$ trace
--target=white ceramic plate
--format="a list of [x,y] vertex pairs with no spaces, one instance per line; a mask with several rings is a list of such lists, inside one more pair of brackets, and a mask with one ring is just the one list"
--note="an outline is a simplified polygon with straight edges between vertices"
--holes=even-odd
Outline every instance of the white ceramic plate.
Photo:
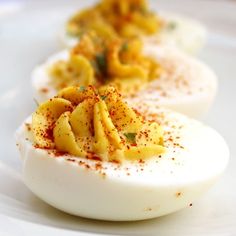
[[236,235],[236,161],[234,157],[236,153],[236,112],[234,103],[236,96],[236,1],[214,1],[206,0],[202,1],[176,0],[152,2],[153,6],[168,10],[176,11],[199,19],[206,23],[210,31],[209,43],[200,56],[205,61],[215,69],[220,79],[219,93],[215,103],[205,120],[210,125],[219,131],[226,139],[231,149],[231,160],[226,173],[217,185],[213,188],[201,199],[193,204],[193,206],[174,214],[156,219],[147,221],[127,223],[113,223],[96,221],[70,216],[55,209],[44,203],[30,192],[24,185],[21,178],[21,165],[13,137],[14,132],[23,119],[36,108],[32,98],[30,82],[30,73],[34,66],[42,62],[46,57],[60,48],[57,38],[57,33],[68,15],[79,6],[91,4],[91,1],[83,1],[63,0],[55,1],[12,2],[6,1],[0,4],[0,143],[1,147],[0,164],[0,235],[95,235],[100,234],[123,235],[162,235],[166,236],[205,235]]

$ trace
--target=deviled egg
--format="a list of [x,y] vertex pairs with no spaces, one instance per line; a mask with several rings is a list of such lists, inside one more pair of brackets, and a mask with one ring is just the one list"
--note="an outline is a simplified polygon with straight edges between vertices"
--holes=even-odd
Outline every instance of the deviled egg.
[[16,132],[16,138],[23,163],[23,172],[25,183],[36,195],[49,204],[65,212],[75,215],[95,219],[117,221],[132,221],[152,218],[168,214],[189,206],[213,184],[223,172],[228,162],[229,152],[226,144],[222,137],[215,131],[199,122],[180,114],[160,109],[155,106],[150,107],[140,103],[134,109],[124,102],[120,94],[112,87],[104,87],[97,91],[91,86],[87,87],[69,87],[59,92],[57,96],[41,104],[33,114],[22,125]]
[[35,68],[32,75],[32,81],[35,98],[40,102],[44,101],[55,95],[59,90],[69,86],[76,86],[80,85],[85,86],[92,85],[99,87],[110,84],[116,87],[128,102],[140,100],[150,103],[157,103],[161,106],[166,107],[193,117],[200,117],[208,110],[214,99],[217,88],[217,79],[213,71],[200,61],[189,56],[172,47],[164,45],[146,46],[138,39],[126,40],[116,39],[104,40],[93,34],[85,34],[74,48],[60,52],[52,56],[43,64]]
[[81,10],[71,17],[66,24],[62,34],[62,40],[65,45],[72,48],[78,41],[83,32],[94,31],[101,37],[107,38],[116,37],[128,38],[139,37],[147,44],[160,42],[174,45],[182,50],[191,53],[195,53],[201,49],[205,43],[206,39],[206,29],[197,21],[173,14],[169,13],[154,13],[148,6],[146,0],[101,0],[98,4],[89,8]]

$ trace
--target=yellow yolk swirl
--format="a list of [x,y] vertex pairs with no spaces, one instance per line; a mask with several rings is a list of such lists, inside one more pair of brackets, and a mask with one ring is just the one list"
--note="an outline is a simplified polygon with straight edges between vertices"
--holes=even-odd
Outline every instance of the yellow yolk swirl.
[[162,70],[159,64],[151,58],[142,55],[142,44],[140,40],[127,40],[115,39],[106,41],[93,34],[86,34],[81,39],[77,46],[72,49],[68,61],[59,61],[53,64],[49,69],[49,73],[52,79],[52,83],[55,88],[59,90],[69,86],[86,86],[91,85],[98,87],[109,84],[117,88],[124,95],[130,95],[134,94],[139,90],[145,88],[145,85],[151,80],[158,78]]
[[92,154],[105,161],[116,161],[120,162],[124,160],[139,160],[152,157],[161,154],[165,149],[163,145],[163,134],[162,129],[157,123],[145,120],[142,116],[138,114],[124,102],[122,101],[121,96],[113,87],[104,87],[97,91],[91,85],[87,88],[81,87],[69,87],[59,92],[57,96],[40,105],[32,117],[32,128],[35,145],[40,148],[51,149],[55,149],[59,151],[68,153],[75,156],[89,158]]
[[76,14],[68,21],[67,26],[67,33],[73,36],[80,36],[82,32],[94,31],[101,37],[108,38],[115,37],[119,36],[120,37],[130,38],[145,35],[151,35],[156,33],[162,28],[163,22],[159,17],[149,10],[147,4],[145,0],[103,0],[95,6],[84,10]]

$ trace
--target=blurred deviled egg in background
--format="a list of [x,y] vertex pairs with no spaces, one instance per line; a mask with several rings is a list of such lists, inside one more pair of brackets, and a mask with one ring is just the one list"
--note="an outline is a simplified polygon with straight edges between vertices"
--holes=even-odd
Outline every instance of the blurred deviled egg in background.
[[118,38],[106,39],[99,37],[93,33],[83,34],[78,44],[74,47],[63,51],[49,57],[43,64],[36,67],[32,74],[32,83],[34,91],[34,98],[40,102],[44,101],[55,95],[59,90],[69,86],[85,86],[92,85],[98,88],[109,84],[115,86],[122,95],[129,103],[141,101],[166,107],[193,117],[200,117],[207,112],[213,101],[217,90],[217,78],[213,71],[206,65],[198,60],[189,56],[177,49],[168,45],[164,44],[149,45],[138,39],[124,39]]
[[207,33],[205,27],[195,20],[191,19],[171,13],[164,12],[156,13],[149,7],[147,1],[143,0],[123,0],[119,1],[115,0],[102,0],[95,5],[85,9],[81,9],[68,19],[61,35],[61,39],[64,45],[68,47],[72,47],[79,41],[80,37],[84,32],[95,31],[101,37],[107,38],[120,37],[128,39],[136,37],[142,38],[143,42],[146,44],[154,44],[163,43],[172,45],[188,53],[193,54],[197,53],[204,45],[206,41]]

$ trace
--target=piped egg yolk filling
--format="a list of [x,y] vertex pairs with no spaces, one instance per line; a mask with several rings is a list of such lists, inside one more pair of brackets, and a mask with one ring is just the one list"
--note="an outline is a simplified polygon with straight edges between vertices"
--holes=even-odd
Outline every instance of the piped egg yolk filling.
[[145,35],[151,35],[159,32],[162,27],[163,23],[161,19],[155,14],[149,10],[147,4],[145,0],[102,0],[98,4],[93,7],[84,10],[76,14],[68,21],[67,26],[67,33],[73,36],[79,37],[82,33],[90,31],[95,31],[100,37],[108,38],[120,36],[121,37],[130,38]]
[[92,85],[96,87],[100,87],[108,84],[117,88],[119,92],[125,95],[130,95],[135,94],[139,89],[144,89],[148,82],[159,77],[162,72],[161,66],[153,59],[142,54],[142,43],[139,39],[127,40],[115,39],[107,41],[97,37],[94,33],[90,34],[86,34],[82,36],[79,43],[71,51],[68,60],[60,60],[49,67],[49,74],[52,79],[51,84],[58,90],[62,89],[68,86],[85,86]]
[[58,95],[46,102],[41,104],[32,116],[32,128],[34,143],[36,147],[44,149],[54,149],[58,151],[67,153],[74,156],[87,158],[96,157],[103,161],[114,161],[121,162],[124,160],[140,160],[152,157],[163,153],[165,150],[163,143],[163,132],[161,126],[155,122],[146,120],[139,114],[122,101],[121,95],[111,86],[101,88],[98,92],[91,86],[86,87],[69,87],[60,91]]

